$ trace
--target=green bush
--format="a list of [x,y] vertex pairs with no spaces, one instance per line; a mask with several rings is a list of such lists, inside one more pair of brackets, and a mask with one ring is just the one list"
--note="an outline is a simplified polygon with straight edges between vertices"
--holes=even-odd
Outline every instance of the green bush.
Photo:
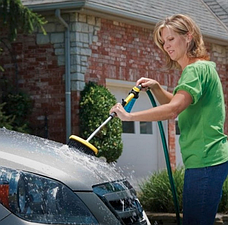
[[[139,184],[140,190],[139,194],[139,198],[143,206],[147,211],[156,212],[175,213],[175,209],[171,187],[169,181],[167,170],[163,170],[158,172],[153,173],[148,179]],[[184,181],[184,168],[177,168],[173,173],[173,177],[176,189],[180,212],[183,210],[182,204],[183,185]],[[223,193],[221,201],[219,207],[218,212],[223,213],[228,213],[228,177],[223,186]]]
[[228,213],[228,178],[227,178],[224,183],[223,188],[222,198],[220,203],[219,205],[218,212],[227,213]]
[[4,113],[3,108],[6,103],[2,103],[1,105],[0,103],[0,126],[1,128],[4,127],[11,130],[12,128],[12,124],[14,120],[14,117],[5,115],[5,111]]
[[1,91],[0,102],[2,102],[2,104],[0,110],[0,114],[4,114],[4,120],[3,118],[0,122],[0,127],[5,127],[9,129],[17,131],[26,133],[30,133],[29,124],[28,119],[32,111],[32,101],[29,95],[21,91],[17,91],[17,92],[13,89],[15,89],[7,79],[2,78],[1,80],[0,78],[0,85]]
[[[173,199],[173,197],[168,175],[167,170],[161,170],[163,171],[156,172],[152,174],[149,178],[140,184],[139,185],[140,189],[139,198],[142,204],[145,209],[146,210],[154,212],[167,212],[171,213],[171,212],[175,213],[175,207]],[[180,210],[182,210],[182,195],[184,170],[182,168],[180,169],[176,169],[173,173],[173,177],[176,189],[179,206]]]
[[[86,84],[84,89],[81,93],[79,114],[80,122],[80,136],[85,140],[108,118],[110,109],[116,102],[114,95],[112,95],[108,89],[103,86],[90,82]],[[123,146],[121,137],[122,131],[122,122],[118,118],[114,118],[106,124],[89,142],[99,150],[98,157],[102,156],[106,158],[107,162],[113,162],[117,160],[121,154]]]
[[10,115],[14,117],[14,119],[12,122],[12,129],[17,131],[29,133],[29,129],[28,116],[31,114],[32,104],[30,97],[26,94],[22,92],[21,92],[17,94],[9,94],[4,98],[4,102],[6,103],[3,108],[7,115]]

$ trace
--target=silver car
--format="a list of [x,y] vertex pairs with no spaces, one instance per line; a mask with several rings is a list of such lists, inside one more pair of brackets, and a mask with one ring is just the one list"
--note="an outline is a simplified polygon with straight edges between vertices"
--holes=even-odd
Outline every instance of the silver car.
[[115,225],[122,224],[150,224],[150,223],[138,200],[134,189],[127,180],[118,173],[115,167],[95,157],[87,155],[73,148],[70,148],[66,145],[34,136],[7,130],[4,128],[0,128],[0,221],[0,225],[26,225],[63,224],[67,225],[80,224],[103,224],[107,225],[111,224]]

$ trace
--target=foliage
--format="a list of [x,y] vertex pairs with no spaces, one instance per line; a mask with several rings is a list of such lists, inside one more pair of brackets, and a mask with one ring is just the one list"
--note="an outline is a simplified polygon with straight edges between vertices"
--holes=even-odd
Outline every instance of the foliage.
[[1,105],[0,103],[0,127],[4,127],[8,129],[12,129],[12,125],[14,118],[11,116],[9,116],[5,115],[5,111],[4,113],[3,108],[6,103],[2,103]]
[[6,103],[3,108],[5,110],[6,114],[14,117],[14,119],[12,122],[12,129],[15,130],[23,132],[29,132],[29,127],[27,119],[31,112],[31,101],[30,97],[26,94],[22,92],[17,93],[19,94],[9,94],[6,96],[5,103]]
[[0,0],[0,23],[1,27],[5,27],[7,30],[8,36],[12,42],[16,39],[18,31],[19,30],[27,34],[29,34],[33,32],[35,28],[35,27],[39,27],[45,35],[45,31],[43,27],[43,26],[46,22],[44,18],[36,13],[33,12],[22,4],[20,0]]
[[[96,84],[92,82],[88,82],[81,94],[79,115],[80,121],[80,136],[86,140],[108,117],[110,108],[116,103],[115,97],[110,93],[108,89],[103,86]],[[107,162],[112,162],[117,160],[121,154],[123,146],[121,137],[122,131],[122,122],[118,118],[114,118],[106,124],[97,134],[97,135],[90,140],[90,144],[91,143],[99,150],[98,157],[102,156],[106,158]]]
[[[40,28],[44,35],[46,33],[43,26],[46,22],[42,16],[37,14],[33,12],[22,4],[20,0],[0,0],[0,43],[3,41],[3,38],[6,38],[11,42],[15,41],[17,37],[18,32],[25,34],[31,34],[36,28]],[[15,92],[9,89],[3,92],[3,87],[1,87],[2,95],[1,101],[2,103],[0,109],[0,115],[1,117],[0,122],[0,126],[3,126],[7,128],[23,132],[29,132],[27,118],[31,111],[31,100],[29,96],[22,92]],[[3,37],[1,31],[4,31],[4,35],[7,35],[7,37]],[[0,65],[0,71],[3,71],[2,65]],[[0,47],[0,56],[3,50]]]
[[[153,212],[175,213],[175,208],[170,184],[167,170],[163,170],[158,172],[153,173],[148,179],[139,184],[140,190],[139,194],[139,198],[145,210]],[[181,167],[176,169],[173,173],[173,177],[176,189],[180,212],[183,210],[182,204],[182,199],[184,179],[184,168]],[[228,195],[228,176],[223,186],[223,193],[221,201],[219,205],[218,212],[223,213],[228,213],[228,201],[227,203]]]
[[[7,38],[10,42],[14,41],[17,37],[18,31],[25,34],[30,34],[34,31],[36,27],[41,29],[44,35],[46,32],[43,26],[48,21],[45,21],[44,17],[38,14],[33,12],[22,4],[20,0],[0,0],[0,28],[1,26],[0,32],[0,44],[3,39],[1,32],[2,31],[4,30],[4,36],[6,31]],[[3,68],[1,64],[0,67],[0,71],[3,71]],[[0,47],[0,55],[2,54],[2,50]]]
[[[156,172],[152,174],[149,178],[140,184],[139,183],[140,191],[139,198],[144,208],[149,211],[156,212],[175,212],[175,207],[171,188],[168,175],[167,170],[161,170],[163,171]],[[176,189],[179,205],[180,211],[182,208],[182,192],[184,171],[181,167],[181,169],[176,169],[173,173],[173,177]]]
[[[0,66],[0,71],[4,71],[1,65]],[[0,55],[1,55],[3,51],[0,47]]]
[[227,201],[228,197],[228,176],[223,185],[223,189],[222,198],[219,205],[218,212],[228,213],[228,199]]
[[6,127],[6,128],[22,132],[29,133],[29,127],[28,118],[31,113],[32,107],[32,101],[30,97],[30,96],[23,92],[15,92],[14,89],[9,83],[6,79],[2,79],[1,82],[1,90],[3,90],[1,98],[1,100],[3,103],[1,108],[0,109],[0,114],[4,115],[5,119],[0,122],[0,127]]

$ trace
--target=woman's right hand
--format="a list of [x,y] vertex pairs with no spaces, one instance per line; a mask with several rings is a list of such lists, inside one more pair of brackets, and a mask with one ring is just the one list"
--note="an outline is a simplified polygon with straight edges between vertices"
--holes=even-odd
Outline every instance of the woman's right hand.
[[167,91],[163,88],[162,87],[156,80],[149,78],[142,77],[136,82],[136,86],[141,85],[142,89],[142,90],[146,91],[150,88],[153,93],[153,94],[156,98],[158,102],[162,105],[162,104],[166,104],[170,102],[173,97],[173,93]]
[[158,83],[156,80],[148,78],[142,77],[138,80],[137,79],[136,86],[137,86],[141,85],[142,87],[142,89],[153,89],[154,86],[159,84]]

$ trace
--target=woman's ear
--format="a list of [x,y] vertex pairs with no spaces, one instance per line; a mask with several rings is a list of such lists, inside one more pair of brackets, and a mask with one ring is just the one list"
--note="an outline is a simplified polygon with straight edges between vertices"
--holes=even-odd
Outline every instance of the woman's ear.
[[192,35],[189,31],[187,34],[187,41],[190,42],[191,42],[192,38]]

